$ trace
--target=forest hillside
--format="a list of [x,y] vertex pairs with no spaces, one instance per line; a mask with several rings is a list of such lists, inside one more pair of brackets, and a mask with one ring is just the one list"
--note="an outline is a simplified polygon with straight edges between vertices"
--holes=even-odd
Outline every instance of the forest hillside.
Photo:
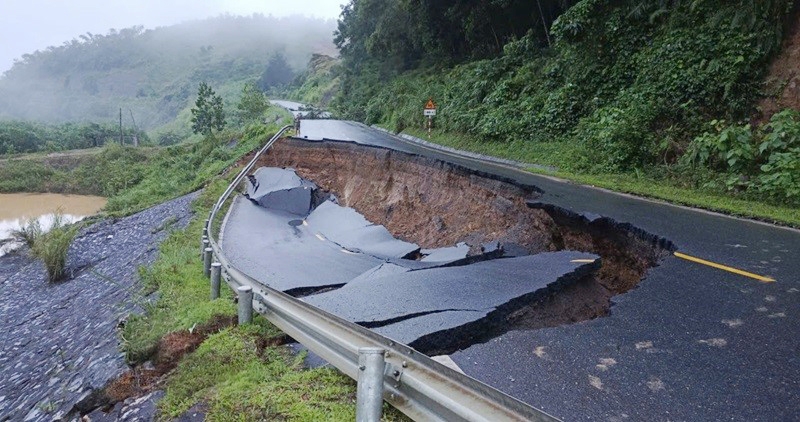
[[111,30],[106,34],[84,34],[63,44],[25,55],[0,77],[0,120],[29,120],[52,123],[71,122],[113,123],[118,120],[121,107],[126,126],[136,125],[139,129],[152,130],[172,121],[193,102],[199,82],[207,82],[229,102],[237,99],[245,81],[257,81],[264,91],[289,82],[306,66],[313,53],[337,55],[331,39],[336,21],[296,17],[279,18],[260,15],[246,17],[223,15],[218,17],[148,30],[139,27]]
[[481,1],[353,0],[343,9],[334,41],[341,52],[340,91],[332,104],[343,116],[398,131],[419,131],[425,123],[421,108],[430,97],[438,104],[434,133],[443,142],[524,161],[551,165],[571,174],[631,174],[641,181],[666,181],[672,185],[792,206],[800,205],[800,116],[790,100],[776,98],[796,88],[796,61],[777,66],[785,72],[769,73],[787,38],[796,31],[798,5],[789,0],[643,0]]

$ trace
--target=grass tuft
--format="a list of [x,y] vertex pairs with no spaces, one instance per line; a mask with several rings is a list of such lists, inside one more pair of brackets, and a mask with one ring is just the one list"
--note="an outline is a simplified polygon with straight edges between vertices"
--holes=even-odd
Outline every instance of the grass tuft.
[[61,279],[64,275],[68,249],[78,230],[79,226],[69,224],[62,212],[58,210],[53,216],[53,221],[48,231],[44,230],[37,218],[31,218],[19,229],[12,231],[11,235],[14,240],[28,246],[33,257],[40,260],[44,263],[50,282],[55,282]]
[[15,229],[10,232],[11,239],[15,242],[23,244],[32,249],[37,239],[41,237],[43,233],[43,230],[39,221],[38,218],[31,218],[23,225],[19,229]]

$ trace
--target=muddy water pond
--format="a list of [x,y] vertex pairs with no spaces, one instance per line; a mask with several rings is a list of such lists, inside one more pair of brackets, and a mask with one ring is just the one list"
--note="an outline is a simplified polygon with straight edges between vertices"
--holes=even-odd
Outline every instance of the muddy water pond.
[[68,222],[74,222],[95,214],[106,204],[106,198],[94,196],[30,193],[15,193],[11,194],[0,194],[0,257],[12,248],[18,246],[8,242],[12,230],[18,229],[25,224],[29,219],[36,218],[45,230],[52,222],[54,214],[59,210]]

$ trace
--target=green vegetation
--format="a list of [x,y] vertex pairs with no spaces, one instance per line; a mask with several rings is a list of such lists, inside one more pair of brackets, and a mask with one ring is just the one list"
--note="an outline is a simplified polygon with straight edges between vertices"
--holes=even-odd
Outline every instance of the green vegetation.
[[50,152],[97,147],[113,142],[119,142],[121,135],[125,143],[131,143],[134,136],[142,143],[146,143],[150,140],[145,132],[124,128],[121,134],[119,127],[112,124],[76,123],[67,123],[55,125],[23,121],[0,121],[0,155],[8,155],[43,151]]
[[263,72],[257,82],[258,88],[265,92],[279,89],[290,83],[295,76],[295,73],[288,64],[283,53],[279,52],[273,54]]
[[12,230],[10,234],[14,242],[23,244],[29,248],[33,248],[34,245],[44,232],[38,219],[39,218],[31,218],[21,227],[18,229]]
[[294,99],[302,103],[324,108],[328,106],[340,89],[341,79],[341,70],[340,61],[329,56],[318,54],[314,54],[308,64],[306,71],[298,76],[286,90],[287,97]]
[[151,149],[136,148],[110,143],[101,149],[87,150],[84,154],[55,158],[51,161],[46,157],[27,157],[0,162],[0,192],[41,192],[72,193],[103,196],[112,196],[138,183],[142,179],[145,163],[158,151]]
[[15,241],[24,243],[28,246],[33,257],[42,261],[48,274],[48,281],[53,282],[59,281],[65,274],[64,273],[68,249],[80,226],[73,224],[69,224],[62,212],[58,211],[53,216],[51,223],[47,231],[43,229],[38,219],[30,219],[22,228],[12,231],[12,237]]
[[[85,34],[63,44],[25,55],[0,77],[0,120],[30,120],[54,122],[97,122],[103,124],[118,124],[120,106],[123,110],[123,125],[148,130],[156,143],[174,143],[175,138],[182,140],[190,134],[189,113],[199,82],[205,82],[214,87],[230,110],[245,82],[258,80],[270,63],[270,59],[280,52],[292,77],[307,63],[312,53],[336,54],[330,38],[336,22],[297,17],[279,18],[254,14],[248,17],[225,15],[214,18],[186,22],[176,25],[146,30],[140,27],[111,30],[106,34]],[[181,124],[171,124],[178,117]]]
[[34,242],[33,248],[31,250],[34,257],[41,260],[44,264],[48,275],[49,282],[55,282],[61,279],[64,275],[65,266],[68,249],[77,232],[79,226],[75,225],[67,226],[62,225],[58,227],[54,221],[53,227]]
[[192,119],[191,117],[192,127],[192,131],[196,134],[200,134],[208,136],[211,135],[213,130],[222,131],[225,126],[225,115],[223,107],[222,98],[216,94],[210,86],[204,82],[201,82],[198,89],[197,99],[195,103],[195,107],[191,109]]
[[70,159],[68,166],[61,162],[50,164],[40,159],[13,159],[0,163],[0,192],[51,192],[89,194],[110,197],[105,209],[111,215],[126,215],[201,188],[210,180],[235,163],[239,158],[262,144],[279,126],[291,122],[291,114],[277,107],[270,107],[261,112],[264,119],[275,123],[268,125],[252,123],[238,129],[229,129],[198,141],[184,143],[163,148],[145,149],[109,144],[96,152]]
[[237,117],[238,123],[243,124],[256,122],[264,116],[264,111],[269,108],[269,103],[263,92],[259,90],[254,83],[248,83],[243,86],[240,100],[236,107],[238,112]]
[[[797,170],[800,166],[795,116],[789,112],[781,113],[765,126],[753,129],[745,124],[760,93],[766,65],[777,52],[793,2],[778,0],[761,2],[708,0],[678,1],[585,0],[547,3],[540,12],[535,2],[390,2],[383,0],[352,1],[343,12],[336,40],[342,54],[341,91],[333,104],[346,117],[382,125],[396,131],[412,131],[422,127],[421,105],[431,96],[439,105],[435,126],[452,137],[468,139],[477,150],[529,162],[557,166],[561,172],[587,178],[618,180],[619,174],[683,189],[708,208],[718,209],[720,205],[703,203],[709,194],[731,204],[744,199],[772,205],[780,215],[758,216],[784,222],[794,219],[782,211],[797,206]],[[649,196],[664,196],[644,189]]]
[[[711,121],[712,132],[705,132],[693,140],[687,152],[682,158],[682,164],[693,167],[696,174],[704,169],[710,169],[721,175],[726,189],[730,191],[740,190],[758,193],[777,202],[800,206],[800,113],[793,110],[785,110],[772,116],[769,122],[757,128],[751,128],[751,124],[737,125],[727,125],[722,121]],[[719,181],[709,177],[703,185],[715,187]]]
[[[278,336],[280,331],[260,319],[255,324],[245,327],[232,328],[211,336],[193,353],[184,359],[166,385],[166,396],[159,404],[162,419],[171,420],[186,412],[195,402],[202,401],[208,406],[206,420],[229,420],[232,414],[238,420],[351,421],[355,419],[355,386],[353,381],[331,368],[306,370],[302,368],[302,355],[293,356],[281,347],[259,347],[259,342],[266,338]],[[398,420],[397,416],[386,420]]]

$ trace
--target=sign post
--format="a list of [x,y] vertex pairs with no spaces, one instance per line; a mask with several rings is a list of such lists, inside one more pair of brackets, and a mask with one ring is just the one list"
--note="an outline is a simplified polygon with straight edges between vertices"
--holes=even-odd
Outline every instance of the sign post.
[[433,122],[433,118],[436,114],[436,105],[430,97],[429,99],[424,107],[423,114],[427,119],[427,127],[429,136],[430,138]]

